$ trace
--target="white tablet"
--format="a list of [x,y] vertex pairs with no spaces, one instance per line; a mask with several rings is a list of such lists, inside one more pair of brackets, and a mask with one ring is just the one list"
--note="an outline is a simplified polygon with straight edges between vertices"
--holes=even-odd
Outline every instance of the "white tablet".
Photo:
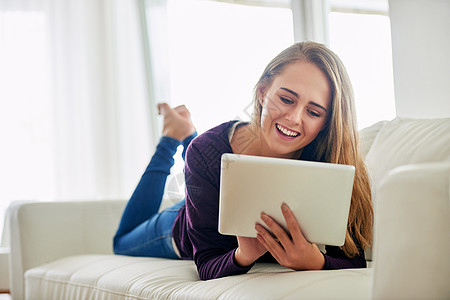
[[218,229],[221,234],[251,237],[256,237],[255,222],[265,225],[260,219],[260,213],[264,212],[272,217],[286,229],[287,225],[281,211],[281,203],[286,203],[292,210],[306,239],[312,243],[339,246],[344,245],[355,170],[354,166],[286,159],[230,154],[222,154],[220,186],[219,223]]

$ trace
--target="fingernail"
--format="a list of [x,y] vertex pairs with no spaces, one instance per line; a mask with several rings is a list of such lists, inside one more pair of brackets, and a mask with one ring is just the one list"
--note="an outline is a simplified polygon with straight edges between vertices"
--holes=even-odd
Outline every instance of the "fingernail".
[[263,221],[267,221],[268,219],[268,218],[266,214],[262,213],[261,216],[261,218]]
[[287,212],[288,211],[288,207],[286,203],[283,203],[281,207],[283,211]]

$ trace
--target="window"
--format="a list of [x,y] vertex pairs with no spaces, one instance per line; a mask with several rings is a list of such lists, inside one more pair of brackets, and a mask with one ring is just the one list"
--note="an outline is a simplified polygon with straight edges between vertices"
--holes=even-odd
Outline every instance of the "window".
[[1,190],[0,215],[2,216],[12,200],[25,199],[49,198],[54,196],[54,172],[52,155],[53,151],[52,147],[50,94],[49,89],[49,76],[50,72],[47,61],[48,50],[46,46],[46,19],[43,13],[31,11],[0,11],[0,135],[2,139],[2,147],[0,147],[0,172]]
[[359,130],[382,120],[389,120],[396,117],[394,94],[390,27],[390,22],[387,12],[388,8],[387,0],[367,1],[351,1],[336,0],[330,1],[329,30],[330,47],[338,54],[346,67],[353,85],[355,96]]
[[293,30],[291,9],[287,8],[252,6],[212,1],[190,0],[168,0],[168,25],[170,57],[170,100],[172,105],[185,103],[191,111],[194,121],[199,133],[204,131],[223,122],[236,118],[249,119],[252,111],[252,103],[253,88],[267,63],[279,52],[293,43]]
[[[190,109],[199,132],[203,132],[220,122],[235,118],[246,119],[250,117],[253,88],[265,65],[280,51],[294,42],[292,11],[286,1],[259,1],[259,3],[276,3],[272,7],[231,3],[235,1],[176,0],[167,0],[166,15],[165,48],[158,51],[165,56],[164,66],[158,58],[153,66],[165,72],[166,80],[160,80],[156,89],[163,87],[166,91],[157,95],[157,101],[167,101],[174,105],[185,103]],[[395,115],[390,28],[387,0],[329,0],[328,30],[329,47],[340,56],[348,70],[354,88],[359,129],[363,128],[381,120],[392,119]],[[153,26],[155,32],[161,36],[161,26]],[[160,18],[160,14],[153,14],[151,19]]]
[[[268,6],[239,4],[216,1],[194,0],[167,0],[167,6],[147,2],[146,11],[149,39],[155,97],[158,102],[167,101],[173,106],[185,103],[191,112],[193,120],[199,134],[219,124],[233,119],[250,120],[253,108],[252,101],[254,87],[268,62],[282,50],[293,44],[294,39],[292,13],[287,1],[264,1],[276,5]],[[178,180],[177,174],[182,172],[181,152],[179,148],[171,173],[176,175],[168,178],[166,189],[166,197],[184,193],[183,180]],[[162,43],[168,48],[161,47]],[[176,195],[173,202],[178,200]]]

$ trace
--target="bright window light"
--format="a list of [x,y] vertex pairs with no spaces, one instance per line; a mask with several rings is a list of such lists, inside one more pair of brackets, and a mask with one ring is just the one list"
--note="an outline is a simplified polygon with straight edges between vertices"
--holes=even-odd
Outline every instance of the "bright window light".
[[396,117],[394,94],[390,24],[389,16],[372,14],[354,13],[331,12],[329,16],[329,28],[330,46],[339,56],[346,67],[353,85],[355,96],[359,130],[382,120],[390,120]]
[[[157,99],[157,101],[168,101],[173,106],[185,104],[191,112],[193,120],[199,134],[219,124],[233,119],[250,120],[253,108],[252,103],[253,89],[268,62],[281,51],[294,43],[292,12],[289,8],[250,6],[215,1],[193,0],[168,0],[167,14],[168,22],[168,29],[170,88],[170,99]],[[175,174],[181,173],[184,165],[181,159],[181,147],[175,157],[175,163],[170,173]],[[184,193],[183,188],[173,184],[176,176],[168,178],[166,191]]]
[[251,6],[200,0],[168,0],[168,22],[170,53],[170,83],[171,105],[185,103],[191,111],[196,127],[200,133],[225,121],[238,118],[246,120],[250,119],[252,108],[252,101],[253,89],[268,62],[283,49],[289,46],[294,42],[293,38],[292,11],[287,8],[282,8]]
[[54,178],[51,139],[51,127],[52,117],[50,102],[49,81],[50,71],[47,62],[48,50],[46,46],[46,25],[44,13],[29,11],[25,12],[15,11],[13,12],[0,12],[0,135],[3,143],[0,149],[0,180],[1,184],[0,195],[0,220],[11,201],[15,200],[52,198],[54,190]]

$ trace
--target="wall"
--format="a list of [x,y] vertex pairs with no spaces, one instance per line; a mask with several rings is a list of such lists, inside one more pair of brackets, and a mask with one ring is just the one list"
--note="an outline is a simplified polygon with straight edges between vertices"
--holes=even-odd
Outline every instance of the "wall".
[[389,0],[389,6],[391,22],[396,106],[397,116],[404,117],[427,118],[450,117],[450,93],[448,89],[450,85],[450,0]]

